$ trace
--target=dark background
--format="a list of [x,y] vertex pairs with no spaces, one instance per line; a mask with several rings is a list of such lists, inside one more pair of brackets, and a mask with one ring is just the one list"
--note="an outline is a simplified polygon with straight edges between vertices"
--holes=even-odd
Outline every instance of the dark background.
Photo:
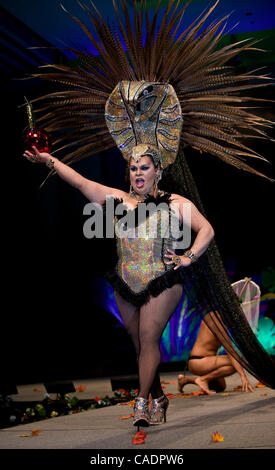
[[[9,378],[17,384],[66,378],[81,378],[128,372],[133,370],[134,354],[129,340],[124,330],[110,313],[98,307],[92,295],[94,276],[102,275],[107,263],[112,261],[111,244],[103,240],[86,240],[83,235],[83,206],[87,202],[84,197],[57,177],[52,177],[43,188],[38,188],[49,171],[44,167],[30,163],[23,158],[22,132],[27,120],[22,105],[24,95],[31,99],[44,93],[45,85],[35,80],[21,80],[26,74],[33,72],[42,59],[38,51],[28,51],[17,42],[15,48],[13,33],[24,38],[25,43],[47,45],[45,40],[1,7],[2,20],[10,34],[2,44],[1,80],[2,98],[1,148],[2,223],[2,287],[3,296],[1,314],[1,349],[2,379]],[[256,276],[269,266],[274,265],[274,185],[267,180],[238,170],[216,161],[213,157],[188,150],[186,155],[209,219],[215,229],[216,239],[225,264],[233,282],[247,276]],[[127,189],[125,181],[125,164],[118,151],[114,149],[99,156],[93,156],[73,167],[84,176],[111,186]],[[252,146],[273,162],[273,166],[266,164],[255,164],[257,168],[274,178],[274,142],[262,142]],[[275,100],[274,86],[260,90],[255,95]],[[266,105],[262,115],[274,121],[274,111],[272,103]],[[47,60],[67,61],[64,57],[50,51],[44,52]],[[274,74],[274,62],[270,61],[267,65],[270,72]],[[269,133],[274,139],[274,130]]]

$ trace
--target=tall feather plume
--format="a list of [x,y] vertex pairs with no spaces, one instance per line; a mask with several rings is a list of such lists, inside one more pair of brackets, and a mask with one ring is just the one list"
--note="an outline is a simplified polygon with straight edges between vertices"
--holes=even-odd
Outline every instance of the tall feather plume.
[[259,87],[269,84],[270,76],[259,74],[257,70],[240,74],[225,64],[242,52],[261,49],[255,48],[255,41],[246,40],[217,49],[225,29],[229,15],[206,26],[205,22],[218,4],[219,0],[206,10],[188,26],[183,24],[185,13],[190,1],[184,7],[180,6],[179,0],[169,0],[161,18],[161,0],[159,2],[151,19],[150,19],[146,0],[135,1],[132,22],[126,0],[112,0],[117,19],[117,26],[107,23],[92,2],[90,7],[81,4],[91,24],[91,29],[62,7],[82,29],[93,46],[97,49],[99,56],[95,56],[75,44],[68,47],[78,60],[71,66],[64,66],[53,64],[42,67],[40,72],[32,75],[56,83],[59,90],[36,99],[33,103],[42,103],[42,107],[35,111],[44,127],[53,134],[58,131],[58,136],[55,140],[56,151],[66,148],[69,153],[61,160],[69,165],[115,145],[108,133],[104,118],[105,105],[106,99],[120,80],[144,80],[170,83],[174,88],[179,98],[183,113],[182,143],[211,154],[235,167],[270,179],[245,162],[257,158],[265,160],[262,156],[245,145],[243,141],[244,137],[268,138],[265,130],[273,124],[251,112],[252,107],[239,105],[247,102],[262,100],[240,95],[242,91]]

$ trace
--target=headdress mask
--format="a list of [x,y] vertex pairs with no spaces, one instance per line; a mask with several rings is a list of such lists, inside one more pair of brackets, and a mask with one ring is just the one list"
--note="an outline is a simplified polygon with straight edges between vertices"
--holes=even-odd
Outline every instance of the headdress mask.
[[107,126],[112,136],[123,156],[127,161],[132,157],[137,161],[144,155],[150,155],[154,162],[155,166],[159,165],[163,169],[174,162],[178,151],[182,126],[182,116],[180,103],[172,86],[168,84],[140,81],[122,81],[115,88],[106,102],[105,115]]

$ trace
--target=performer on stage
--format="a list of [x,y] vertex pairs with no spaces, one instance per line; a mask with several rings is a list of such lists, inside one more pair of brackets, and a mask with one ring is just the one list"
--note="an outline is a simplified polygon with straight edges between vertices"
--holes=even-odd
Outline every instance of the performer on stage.
[[217,355],[218,350],[221,345],[217,339],[213,334],[204,321],[202,320],[195,343],[190,353],[188,361],[188,369],[193,375],[178,375],[178,391],[182,393],[183,387],[187,384],[195,384],[208,394],[212,394],[223,391],[226,387],[226,383],[224,378],[238,372],[242,383],[242,388],[243,392],[254,391],[247,377],[243,368],[235,358],[229,354],[221,355]]
[[[130,193],[105,186],[87,179],[47,153],[41,153],[34,147],[35,157],[31,151],[26,150],[24,156],[29,160],[44,163],[54,169],[61,178],[74,187],[80,190],[89,201],[104,204],[107,197],[113,197],[116,201],[123,202],[129,210],[137,210],[139,202],[168,203],[171,211],[176,210],[180,215],[181,223],[183,203],[191,205],[191,218],[192,228],[197,235],[191,248],[182,256],[177,256],[171,249],[167,248],[173,240],[162,236],[158,229],[158,237],[154,239],[140,236],[136,233],[134,238],[120,237],[117,244],[119,257],[115,272],[108,277],[115,289],[115,298],[124,324],[134,343],[138,359],[140,388],[138,397],[135,401],[135,411],[134,424],[138,426],[161,423],[166,420],[166,412],[169,401],[163,393],[157,370],[160,360],[160,339],[169,319],[176,309],[182,295],[181,277],[177,268],[182,267],[187,267],[199,257],[207,248],[214,235],[213,228],[192,202],[176,194],[169,195],[157,189],[157,183],[161,169],[161,161],[160,152],[151,146],[139,145],[133,149],[129,164],[131,189]],[[152,405],[149,413],[149,391],[152,396]],[[168,208],[168,233],[170,216]],[[159,225],[164,235],[167,231]]]
[[[117,238],[118,263],[115,270],[107,276],[116,291],[116,299],[126,326],[134,341],[139,358],[140,394],[136,401],[134,425],[165,422],[168,401],[162,393],[156,372],[159,361],[158,343],[163,330],[179,300],[183,289],[205,322],[230,354],[258,379],[275,388],[274,364],[257,339],[250,327],[227,277],[194,180],[185,159],[184,150],[186,146],[208,153],[240,169],[270,179],[246,163],[245,159],[266,159],[245,145],[244,137],[268,138],[263,129],[270,126],[270,122],[252,113],[242,104],[256,99],[240,95],[240,91],[266,84],[268,77],[252,71],[233,74],[232,67],[225,64],[241,52],[253,49],[248,40],[216,49],[227,23],[228,16],[206,26],[205,22],[219,1],[201,15],[189,26],[182,26],[186,7],[178,7],[179,2],[171,0],[159,19],[160,4],[151,18],[145,2],[134,3],[132,27],[128,5],[122,0],[121,5],[122,15],[113,1],[119,27],[106,23],[96,8],[86,8],[96,34],[74,17],[99,53],[98,58],[77,45],[69,48],[76,56],[78,63],[67,65],[50,65],[34,76],[59,83],[58,90],[33,101],[42,101],[41,116],[37,121],[50,133],[58,132],[55,145],[66,144],[55,151],[67,149],[61,163],[54,155],[25,152],[27,158],[46,162],[51,169],[49,176],[56,173],[83,192],[89,199],[103,203],[109,193],[118,204],[121,199],[129,211],[135,210],[141,200],[167,203],[171,208],[185,201],[190,202],[192,234],[189,250],[179,257],[171,248],[174,239],[157,237],[150,243],[145,239]],[[67,165],[113,147],[115,143],[130,166],[130,179],[132,186],[129,194],[86,180]],[[148,414],[148,394],[150,389],[154,397],[151,417]],[[162,177],[162,192],[157,189],[155,179]],[[119,219],[113,222],[119,226]]]

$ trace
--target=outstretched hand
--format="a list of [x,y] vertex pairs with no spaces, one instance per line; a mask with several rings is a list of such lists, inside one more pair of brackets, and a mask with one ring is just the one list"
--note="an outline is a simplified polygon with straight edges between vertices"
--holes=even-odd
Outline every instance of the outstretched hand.
[[46,163],[48,162],[50,158],[52,158],[50,154],[46,152],[39,152],[37,148],[34,146],[32,146],[33,150],[33,152],[26,150],[25,151],[23,155],[26,159],[34,163]]

